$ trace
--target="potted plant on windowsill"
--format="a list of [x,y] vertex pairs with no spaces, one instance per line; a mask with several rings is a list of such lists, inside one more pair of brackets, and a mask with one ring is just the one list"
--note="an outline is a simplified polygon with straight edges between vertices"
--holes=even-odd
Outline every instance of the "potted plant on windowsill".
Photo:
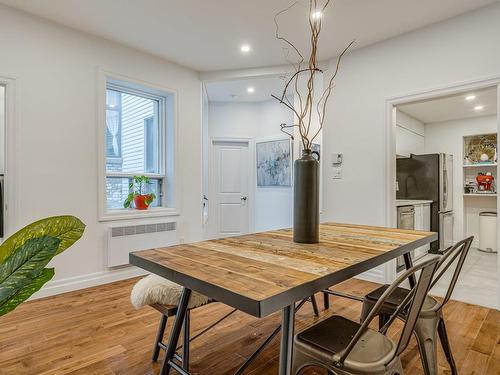
[[133,201],[135,209],[142,210],[147,210],[152,202],[156,199],[156,195],[153,193],[144,194],[146,193],[144,191],[147,185],[151,184],[149,178],[145,176],[134,176],[132,181],[129,185],[130,192],[127,198],[124,202],[124,208],[130,208]]

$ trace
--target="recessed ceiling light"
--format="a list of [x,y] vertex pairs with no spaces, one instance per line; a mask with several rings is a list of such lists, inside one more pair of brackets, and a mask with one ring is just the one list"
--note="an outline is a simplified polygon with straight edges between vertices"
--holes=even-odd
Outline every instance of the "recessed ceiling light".
[[484,106],[482,105],[478,105],[474,107],[474,110],[479,111],[483,110],[484,108]]
[[251,51],[251,49],[250,45],[246,44],[242,45],[240,48],[241,52],[247,53]]
[[320,19],[322,16],[322,12],[318,10],[316,11],[314,11],[311,16],[312,16],[313,19]]
[[476,96],[474,95],[469,95],[465,97],[465,100],[470,101],[474,100],[475,98],[476,100]]
[[248,87],[247,90],[248,93],[254,93],[255,91],[254,87]]

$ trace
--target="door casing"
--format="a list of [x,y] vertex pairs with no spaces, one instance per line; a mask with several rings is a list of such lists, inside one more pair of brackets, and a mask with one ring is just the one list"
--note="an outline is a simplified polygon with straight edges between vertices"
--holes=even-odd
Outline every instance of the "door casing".
[[[403,104],[420,100],[431,99],[449,95],[491,87],[497,87],[497,134],[500,134],[500,75],[496,75],[490,77],[474,80],[441,86],[422,91],[414,92],[403,95],[394,96],[386,99],[386,138],[385,147],[386,153],[385,176],[385,224],[390,227],[395,227],[396,223],[396,214],[393,206],[396,198],[395,184],[396,178],[396,163],[395,159],[396,151],[396,106]],[[395,263],[392,261],[385,264],[385,282],[392,282],[396,276],[396,270]],[[500,277],[497,277],[497,309],[500,309]],[[497,230],[500,233],[500,218],[497,218]],[[500,273],[500,257],[497,257],[497,268]],[[500,206],[500,193],[497,197],[497,210]],[[500,235],[497,235],[497,248],[500,248]],[[497,166],[497,175],[500,170],[500,166]]]

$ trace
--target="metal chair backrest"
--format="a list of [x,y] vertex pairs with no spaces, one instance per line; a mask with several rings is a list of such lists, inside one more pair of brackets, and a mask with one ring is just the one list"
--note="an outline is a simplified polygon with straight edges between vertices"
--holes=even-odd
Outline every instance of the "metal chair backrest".
[[341,366],[358,341],[368,328],[369,324],[378,314],[380,310],[389,297],[394,293],[401,284],[419,271],[421,271],[417,283],[410,291],[406,297],[396,309],[387,322],[379,331],[384,333],[397,316],[404,310],[406,317],[404,324],[394,356],[388,362],[392,361],[394,357],[399,356],[406,347],[410,339],[415,325],[431,284],[434,273],[437,268],[439,257],[435,256],[425,261],[414,266],[398,277],[386,290],[379,299],[340,357],[338,365]]
[[465,260],[474,238],[475,237],[471,236],[458,242],[453,246],[447,249],[439,261],[435,277],[431,285],[431,289],[436,284],[454,262],[458,258],[452,277],[445,296],[439,307],[440,308],[446,304],[450,299],[464,264]]

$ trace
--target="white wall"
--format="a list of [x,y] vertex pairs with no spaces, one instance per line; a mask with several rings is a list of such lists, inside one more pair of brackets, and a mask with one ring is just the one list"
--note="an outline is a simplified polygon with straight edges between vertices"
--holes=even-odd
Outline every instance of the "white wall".
[[[282,105],[273,101],[254,103],[210,103],[209,110],[209,137],[214,138],[246,138],[255,141],[271,139],[287,138],[280,130],[280,124],[285,122],[290,124],[293,119],[293,114]],[[255,190],[254,215],[255,219],[254,226],[255,231],[263,231],[272,229],[290,227],[292,223],[292,211],[293,189],[289,187],[257,187],[254,176],[255,170],[248,171],[252,174],[250,180]],[[252,164],[255,164],[255,154],[251,156]]]
[[16,78],[17,95],[16,152],[7,156],[16,160],[16,219],[10,228],[17,229],[35,220],[52,215],[71,214],[80,217],[87,225],[84,236],[76,245],[54,259],[52,265],[56,267],[55,282],[51,283],[54,292],[105,282],[132,274],[129,270],[110,272],[105,266],[105,235],[109,223],[98,223],[97,218],[97,175],[96,72],[98,67],[127,76],[177,90],[178,97],[179,176],[182,188],[181,216],[173,218],[180,220],[181,236],[186,241],[201,239],[201,92],[198,73],[155,57],[20,13],[0,5],[0,43],[2,51],[0,62],[0,75]]
[[[288,228],[292,226],[293,216],[293,187],[256,187],[255,224],[255,230],[258,232],[273,229]],[[258,124],[256,141],[268,139],[283,138],[287,138],[280,130],[280,124],[284,123],[291,124],[293,120],[293,113],[282,105],[273,101],[268,101],[261,104],[259,111],[260,115],[260,120]]]
[[397,109],[396,118],[396,155],[401,156],[408,157],[412,154],[422,154],[424,151],[424,142],[425,132],[424,123]]
[[[425,153],[448,153],[454,155],[454,161],[453,172],[454,176],[453,191],[454,221],[454,241],[458,241],[467,236],[474,235],[476,240],[478,239],[478,225],[479,221],[478,214],[482,211],[489,211],[496,208],[496,199],[493,197],[463,197],[463,136],[487,133],[497,133],[497,120],[496,116],[485,116],[473,118],[433,123],[429,123],[425,125]],[[484,171],[477,168],[476,172]]]
[[[0,75],[17,78],[17,113],[15,154],[8,156],[16,159],[16,219],[13,225],[17,228],[42,217],[61,214],[76,214],[88,225],[83,239],[72,248],[55,259],[56,283],[61,289],[108,281],[128,273],[111,274],[104,265],[104,247],[107,224],[97,222],[96,71],[98,67],[177,90],[180,151],[180,173],[182,192],[181,221],[184,241],[201,239],[202,156],[201,151],[201,93],[198,75],[193,71],[131,49],[34,18],[0,5],[0,44],[2,48]],[[372,224],[386,224],[386,172],[386,98],[500,74],[500,3],[487,8],[353,52],[345,57],[328,109],[323,138],[323,153],[328,161],[332,152],[344,153],[343,180],[332,180],[330,163],[323,163],[324,219]],[[242,124],[230,124],[224,137],[239,136]],[[328,80],[335,62],[333,60],[324,79]]]
[[[334,93],[329,104],[323,137],[324,159],[328,160],[330,153],[344,153],[343,180],[333,180],[333,169],[329,163],[323,163],[324,220],[379,225],[389,225],[390,210],[389,193],[393,187],[389,177],[391,172],[386,161],[392,145],[388,142],[387,99],[470,81],[500,75],[500,3],[355,51],[345,56],[337,79]],[[389,281],[395,273],[391,264],[380,268],[380,281]],[[325,75],[325,81],[330,78],[337,60],[332,60]]]
[[[387,185],[387,171],[386,159],[387,151],[386,100],[390,98],[471,80],[500,75],[500,3],[366,48],[353,51],[343,61],[332,98],[329,105],[323,138],[323,146],[325,158],[334,152],[344,152],[343,180],[332,180],[332,166],[324,163],[324,214],[326,219],[339,221],[381,225],[386,224],[387,192],[392,187]],[[329,78],[336,62],[332,61],[325,78]]]

